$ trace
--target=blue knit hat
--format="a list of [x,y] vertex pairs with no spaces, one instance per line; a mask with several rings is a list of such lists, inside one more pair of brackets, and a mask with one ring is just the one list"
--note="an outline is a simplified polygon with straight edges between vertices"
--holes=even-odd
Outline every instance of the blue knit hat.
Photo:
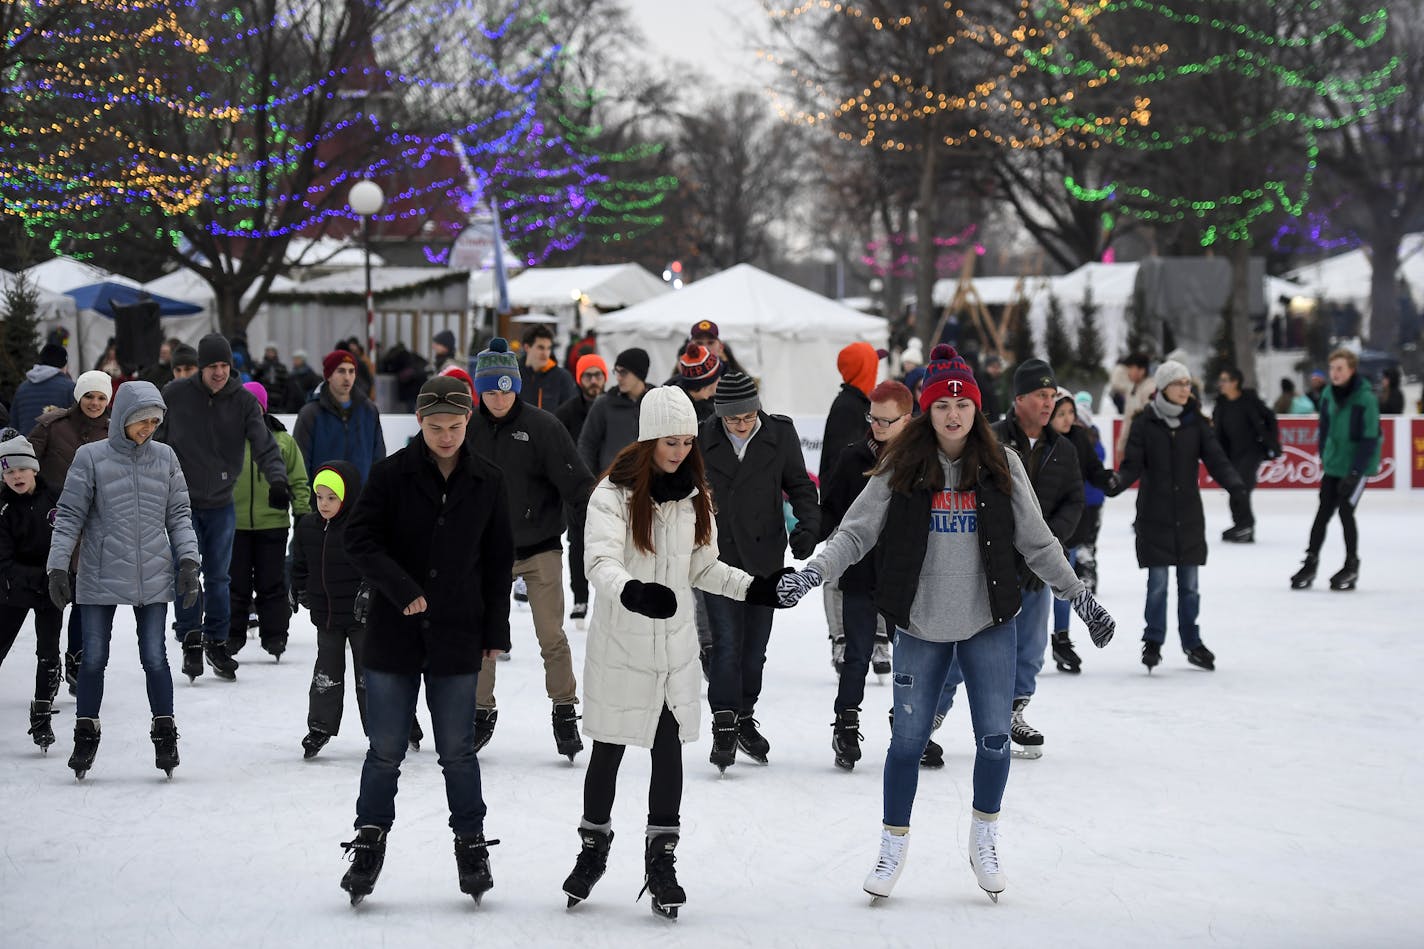
[[523,385],[517,357],[509,349],[508,341],[503,338],[496,337],[490,341],[488,348],[477,355],[473,377],[476,393],[481,394],[494,391],[519,393]]

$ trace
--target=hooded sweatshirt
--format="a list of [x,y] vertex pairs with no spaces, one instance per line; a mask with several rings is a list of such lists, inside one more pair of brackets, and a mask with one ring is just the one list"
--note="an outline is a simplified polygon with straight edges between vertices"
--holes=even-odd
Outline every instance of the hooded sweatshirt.
[[47,365],[35,365],[25,374],[25,379],[16,390],[10,409],[12,426],[21,434],[29,435],[41,415],[56,408],[66,408],[74,404],[74,382],[59,368]]

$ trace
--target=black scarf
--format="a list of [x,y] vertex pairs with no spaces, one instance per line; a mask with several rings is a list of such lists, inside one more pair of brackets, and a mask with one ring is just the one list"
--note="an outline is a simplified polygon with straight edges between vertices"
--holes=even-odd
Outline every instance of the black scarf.
[[674,472],[670,474],[659,472],[654,473],[650,485],[650,494],[654,503],[663,503],[685,499],[696,485],[689,466],[685,462]]

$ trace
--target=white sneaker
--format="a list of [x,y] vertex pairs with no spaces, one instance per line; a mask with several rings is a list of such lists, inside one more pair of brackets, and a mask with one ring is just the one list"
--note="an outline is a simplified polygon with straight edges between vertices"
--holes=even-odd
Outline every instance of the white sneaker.
[[976,815],[971,815],[969,850],[969,860],[979,886],[997,903],[998,894],[1006,888],[1006,879],[1000,865],[997,851],[998,817],[989,821]]
[[875,898],[889,898],[900,875],[908,849],[908,833],[895,835],[888,829],[882,829],[879,855],[875,866],[865,879],[863,886],[866,893]]

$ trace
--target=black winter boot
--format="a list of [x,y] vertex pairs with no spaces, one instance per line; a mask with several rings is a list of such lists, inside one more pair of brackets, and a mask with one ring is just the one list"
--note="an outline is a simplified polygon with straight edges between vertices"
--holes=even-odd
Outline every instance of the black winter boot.
[[735,762],[738,733],[736,712],[731,710],[713,712],[712,739],[712,749],[708,760],[723,772]]
[[653,913],[674,921],[678,915],[678,910],[685,902],[685,891],[678,883],[675,870],[675,852],[679,839],[678,829],[674,827],[651,827],[647,828],[647,838],[645,848],[645,884],[639,896],[646,892],[651,893]]
[[356,906],[373,891],[383,865],[386,848],[386,832],[379,827],[372,825],[366,825],[359,828],[354,839],[340,844],[352,861],[352,866],[344,875],[341,881],[341,888],[349,893],[352,906]]
[[573,870],[563,883],[563,890],[567,897],[569,909],[588,898],[592,888],[605,873],[609,851],[614,836],[610,824],[600,826],[590,826],[585,823],[579,827],[578,832],[582,846]]
[[174,769],[180,764],[177,745],[178,734],[173,716],[155,716],[152,720],[150,736],[155,750],[155,766],[166,773],[170,780]]
[[567,757],[572,762],[577,754],[584,748],[579,732],[578,724],[579,718],[572,703],[561,703],[553,705],[552,716],[552,727],[558,753]]
[[454,849],[461,892],[471,896],[478,905],[485,893],[494,886],[488,855],[488,847],[500,844],[499,840],[486,840],[482,833],[469,836],[455,835]]
[[859,708],[839,712],[833,725],[833,748],[836,766],[848,771],[852,770],[861,757],[860,741],[864,737],[858,732]]

